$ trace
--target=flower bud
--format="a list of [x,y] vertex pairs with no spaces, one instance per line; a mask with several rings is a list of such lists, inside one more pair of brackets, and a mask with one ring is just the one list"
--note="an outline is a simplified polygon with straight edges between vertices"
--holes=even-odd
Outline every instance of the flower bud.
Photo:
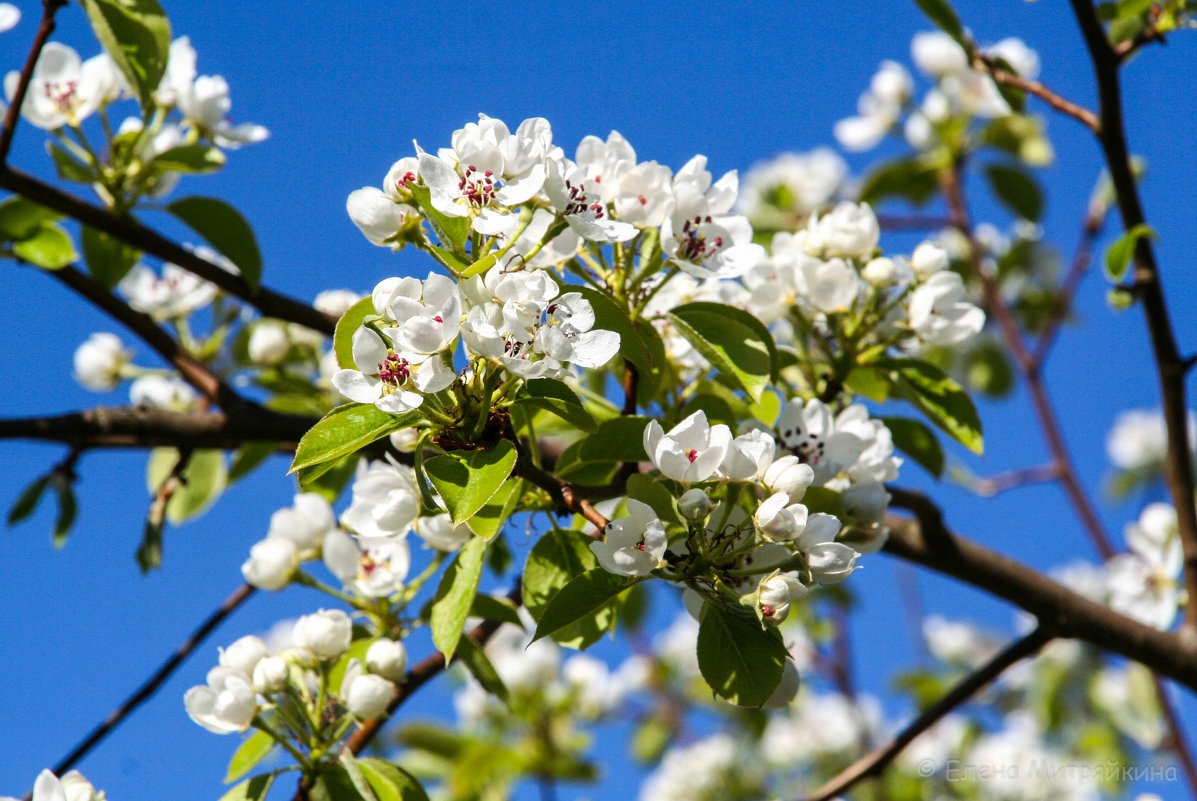
[[420,429],[413,427],[408,427],[394,432],[389,435],[390,443],[399,451],[405,453],[410,453],[414,452],[416,446],[420,435]]
[[793,576],[783,574],[769,576],[761,581],[758,588],[758,605],[762,616],[771,623],[779,624],[787,618],[793,601],[805,597],[809,590]]
[[352,624],[348,615],[342,610],[321,610],[316,613],[302,617],[296,622],[293,634],[293,640],[298,647],[305,648],[320,659],[334,659],[350,648],[352,637]]
[[313,303],[314,307],[325,314],[339,318],[362,297],[352,290],[344,289],[335,289],[320,292],[316,297]]
[[405,676],[407,658],[404,645],[400,642],[384,638],[376,641],[368,648],[366,655],[366,667],[372,673],[395,682],[402,681]]
[[219,665],[237,670],[247,675],[252,675],[258,662],[267,656],[267,648],[262,639],[256,636],[250,635],[238,639],[226,649],[220,649]]
[[910,258],[910,263],[916,274],[921,279],[926,279],[938,272],[945,270],[949,267],[949,258],[947,253],[942,247],[930,242],[923,242],[914,251]]
[[341,696],[351,714],[360,719],[376,718],[386,713],[386,708],[395,690],[395,684],[379,675],[363,673],[361,663],[353,659],[346,670],[341,689]]
[[286,660],[280,656],[262,658],[253,669],[252,678],[255,691],[262,694],[267,694],[281,691],[286,687],[289,676],[289,670]]
[[62,776],[60,782],[67,801],[95,801],[98,795],[93,785],[77,770],[72,770]]
[[389,239],[395,236],[404,225],[405,218],[404,207],[385,195],[381,190],[371,187],[364,187],[349,194],[346,205],[347,211],[351,219],[368,240],[377,245],[385,245]]
[[885,288],[893,284],[896,274],[896,269],[893,261],[886,257],[879,257],[869,261],[862,270],[862,277],[871,285],[881,288]]
[[678,510],[684,518],[693,522],[698,522],[705,519],[709,515],[712,508],[712,503],[704,490],[697,488],[693,488],[684,493],[678,500]]
[[769,539],[782,542],[794,540],[803,532],[808,514],[807,508],[800,504],[787,505],[789,501],[787,493],[776,493],[763,502],[753,516],[753,521],[757,528]]
[[762,480],[763,484],[774,493],[784,493],[788,495],[790,500],[796,502],[801,500],[806,490],[814,480],[814,470],[808,465],[801,462],[796,456],[788,455],[780,458],[773,462],[766,470]]
[[80,384],[93,391],[109,391],[115,388],[119,381],[119,370],[128,362],[130,354],[124,350],[120,339],[111,333],[94,333],[76,349],[74,356],[75,377]]
[[272,590],[279,590],[288,584],[299,563],[298,555],[294,544],[288,540],[280,538],[267,538],[252,546],[249,559],[241,566],[242,573],[247,582],[259,589]]
[[254,325],[247,344],[248,357],[256,364],[277,364],[285,358],[290,345],[285,327],[279,321],[265,320]]

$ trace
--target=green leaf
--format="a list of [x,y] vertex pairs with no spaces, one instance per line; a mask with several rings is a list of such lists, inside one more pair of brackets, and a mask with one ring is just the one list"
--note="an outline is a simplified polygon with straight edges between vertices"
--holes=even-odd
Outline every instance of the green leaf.
[[1042,192],[1037,182],[1023,169],[1002,165],[992,164],[985,167],[985,173],[995,197],[1017,215],[1032,222],[1038,222],[1042,216],[1044,202]]
[[335,502],[346,485],[353,477],[359,461],[357,454],[351,453],[337,459],[303,468],[296,472],[297,482],[304,492],[318,493],[331,503]]
[[142,540],[135,554],[135,558],[140,570],[144,574],[161,567],[163,550],[164,518],[157,518],[151,510],[146,519]]
[[919,7],[929,19],[968,50],[968,44],[964,34],[963,27],[956,13],[950,4],[944,0],[914,0]]
[[418,419],[418,412],[410,412],[403,415],[393,415],[382,411],[372,404],[351,404],[333,409],[301,438],[289,472],[295,472],[303,468],[324,463],[354,452],[394,431],[410,425]]
[[522,628],[523,624],[514,605],[507,599],[484,594],[475,595],[469,615],[493,621],[509,623]]
[[0,203],[0,241],[17,241],[29,238],[38,232],[43,223],[52,223],[64,218],[63,214],[19,196],[12,196]]
[[944,467],[945,457],[938,439],[930,429],[919,421],[910,418],[894,417],[880,417],[879,420],[884,423],[891,433],[894,445],[934,476],[940,479]]
[[98,176],[92,168],[78,160],[52,141],[46,141],[46,147],[55,165],[58,177],[65,180],[89,184],[95,182]]
[[461,278],[467,278],[483,274],[491,269],[497,262],[497,253],[490,253],[467,267],[461,271]]
[[250,778],[236,785],[222,796],[218,801],[262,801],[266,796],[275,778],[275,773],[267,773]]
[[[223,452],[218,450],[200,449],[193,452],[182,474],[183,483],[172,495],[166,506],[166,518],[173,524],[177,525],[199,516],[217,499],[227,485],[227,469]],[[151,453],[147,468],[147,483],[152,494],[156,493],[171,474],[179,460],[179,452],[172,448],[156,448]]]
[[667,314],[675,327],[720,373],[742,389],[755,401],[759,401],[763,391],[777,372],[778,356],[774,341],[767,328],[755,317],[746,311],[724,304],[705,302],[695,302],[676,307]]
[[123,279],[137,262],[140,256],[140,251],[102,231],[83,225],[81,236],[81,246],[85,262],[91,276],[107,288],[112,289]]
[[431,626],[434,643],[445,656],[447,662],[451,660],[462,636],[462,629],[473,605],[482,572],[487,542],[480,538],[472,538],[459,552],[442,577],[431,612]]
[[891,380],[903,390],[904,397],[922,411],[930,421],[977,454],[983,453],[983,441],[981,423],[972,400],[962,387],[937,367],[921,360],[911,359],[892,359],[877,363],[891,369]]
[[525,386],[523,395],[515,401],[515,405],[542,409],[564,420],[580,430],[592,433],[596,431],[597,425],[593,417],[584,407],[574,392],[562,382],[554,379],[530,379]]
[[615,575],[600,567],[596,567],[571,580],[553,596],[543,610],[533,640],[537,640],[555,633],[570,625],[596,614],[611,603],[621,592],[639,582],[640,578]]
[[309,801],[376,801],[373,797],[363,798],[345,767],[339,763],[324,763],[323,767],[309,792]]
[[80,0],[98,39],[124,75],[137,96],[143,109],[148,111],[153,105],[153,93],[160,83],[166,68],[171,38],[169,20],[156,0]]
[[684,528],[687,526],[678,512],[674,495],[657,479],[645,474],[636,473],[628,478],[626,486],[627,497],[644,503],[651,507],[662,522]]
[[856,393],[876,402],[881,403],[887,400],[891,387],[888,379],[883,371],[870,367],[857,367],[852,369],[844,380],[845,387]]
[[7,525],[12,526],[29,517],[35,510],[50,480],[50,475],[44,475],[35,480],[24,489],[11,508],[7,517]]
[[643,433],[651,418],[630,415],[613,418],[599,424],[595,433],[582,440],[579,451],[579,458],[584,461],[615,462],[638,462],[647,458],[643,442]]
[[254,441],[244,444],[234,452],[233,459],[228,474],[228,480],[230,484],[246,476],[268,458],[279,452],[279,443]]
[[402,769],[382,759],[371,757],[357,759],[358,766],[374,791],[379,801],[428,801],[428,797],[420,784],[413,776]]
[[[436,235],[454,254],[460,255],[464,253],[464,245],[469,233],[469,220],[465,217],[448,217],[437,210],[431,203],[430,190],[425,186],[414,184],[409,187],[420,210],[421,215],[426,219]],[[463,272],[469,265],[458,260],[463,265],[458,271]]]
[[62,268],[77,260],[78,256],[70,237],[65,230],[53,223],[42,223],[29,237],[13,243],[12,250],[15,256],[35,266],[51,270]]
[[346,747],[340,750],[338,759],[345,771],[358,795],[366,801],[378,801],[373,791],[360,768],[352,751]]
[[366,317],[375,313],[372,297],[366,296],[354,304],[341,316],[336,325],[333,340],[333,345],[338,366],[343,369],[359,369],[353,358],[352,351],[352,339],[355,332],[362,324]]
[[229,764],[224,782],[228,783],[237,780],[249,772],[268,754],[275,744],[274,739],[264,731],[256,731],[239,745],[232,757]]
[[55,523],[52,542],[56,549],[63,547],[77,516],[78,509],[72,482],[64,476],[57,475],[51,479],[50,484],[57,494],[58,506],[59,511]]
[[466,521],[483,507],[496,494],[515,466],[517,456],[515,447],[510,441],[500,440],[493,448],[480,451],[455,451],[433,457],[423,462],[426,474],[442,498],[454,524]]
[[[544,534],[533,547],[526,560],[523,577],[523,597],[525,605],[536,621],[540,619],[550,600],[571,580],[598,566],[597,558],[589,548],[592,538],[578,531],[555,529]],[[598,641],[614,622],[615,608],[613,603],[592,616],[560,629],[552,638],[564,646],[581,650]]]
[[481,647],[471,637],[462,637],[458,645],[457,654],[460,660],[485,690],[507,704],[510,700],[508,691],[494,666]]
[[466,525],[476,535],[488,541],[494,539],[504,524],[514,513],[523,493],[523,482],[519,479],[507,481],[483,507],[466,521]]
[[224,166],[227,160],[223,152],[218,147],[200,144],[190,144],[171,148],[154,157],[153,164],[155,168],[170,171],[190,173],[202,173],[216,170]]
[[1144,237],[1157,238],[1154,230],[1145,223],[1140,223],[1124,233],[1107,251],[1105,261],[1105,274],[1112,282],[1121,282],[1125,276],[1132,261],[1139,240]]
[[241,214],[228,204],[216,198],[193,196],[174,201],[165,208],[200,235],[213,247],[235,264],[245,281],[252,286],[257,286],[261,280],[262,266],[261,257],[253,230]]
[[715,693],[729,702],[742,706],[759,706],[767,700],[781,681],[786,651],[775,628],[762,629],[760,625],[746,616],[736,615],[716,604],[708,603],[703,607],[697,641],[698,664],[703,677]]
[[859,194],[860,202],[866,202],[875,205],[887,197],[901,197],[916,205],[923,205],[936,196],[939,188],[938,168],[934,165],[917,158],[911,158],[885,164],[875,169],[866,176]]

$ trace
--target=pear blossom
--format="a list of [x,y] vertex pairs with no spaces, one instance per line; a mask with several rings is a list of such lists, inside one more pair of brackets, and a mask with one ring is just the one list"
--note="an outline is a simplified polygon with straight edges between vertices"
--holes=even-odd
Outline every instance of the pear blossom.
[[936,77],[965,72],[969,67],[968,58],[962,47],[949,35],[941,31],[915,33],[911,45],[911,56],[917,67],[925,73]]
[[674,204],[672,188],[672,172],[669,168],[654,161],[638,163],[619,179],[618,189],[613,200],[614,209],[620,220],[639,228],[650,228],[660,226],[668,216]]
[[336,526],[333,509],[324,496],[318,493],[299,493],[294,496],[292,506],[280,509],[274,512],[271,517],[267,535],[267,539],[285,539],[291,542],[299,553],[309,555],[319,548],[325,534]]
[[1177,527],[1177,516],[1174,508],[1164,503],[1152,503],[1145,507],[1138,521],[1126,527],[1125,536],[1130,552],[1114,556],[1106,565],[1110,607],[1156,628],[1167,629],[1175,618],[1181,597],[1179,578],[1183,564],[1183,555]]
[[290,540],[279,537],[268,537],[251,547],[249,559],[242,565],[241,572],[248,583],[259,589],[275,591],[286,586],[299,565],[299,554],[294,543]]
[[912,89],[912,79],[904,66],[892,61],[884,61],[871,81],[869,90],[860,96],[857,106],[858,115],[838,121],[834,128],[834,134],[842,146],[851,151],[864,151],[874,148],[894,126],[901,112],[903,105],[910,96]]
[[848,311],[859,294],[861,287],[861,280],[856,270],[841,258],[832,258],[826,261],[813,258],[804,258],[798,264],[797,279],[801,299],[816,310],[828,314]]
[[[121,87],[114,64],[105,53],[83,61],[73,48],[57,42],[49,42],[43,48],[35,65],[21,111],[26,120],[36,127],[48,130],[55,130],[65,125],[77,125],[97,110],[101,104],[115,98]],[[6,76],[4,82],[5,92],[10,104],[20,82],[20,71],[12,70]]]
[[398,682],[404,680],[407,661],[406,650],[402,642],[384,638],[380,638],[371,644],[366,652],[365,663],[370,673],[375,674],[394,682]]
[[255,691],[262,694],[267,694],[281,691],[286,687],[289,677],[289,668],[285,659],[280,656],[266,656],[257,662],[252,671],[252,684]]
[[666,477],[685,482],[705,481],[715,473],[731,446],[732,436],[727,426],[722,424],[710,426],[704,411],[700,410],[685,418],[666,434],[657,420],[650,421],[644,431],[643,438],[645,450],[653,463]]
[[957,345],[980,332],[985,322],[985,313],[978,307],[968,302],[962,278],[958,273],[943,271],[934,274],[914,290],[909,299],[909,325],[923,341],[930,345],[945,346]]
[[253,326],[247,344],[247,350],[250,360],[256,364],[271,365],[281,363],[286,356],[291,344],[286,327],[282,322],[271,320],[262,320]]
[[857,569],[858,552],[848,545],[833,541],[841,526],[840,521],[834,516],[822,513],[815,513],[808,516],[805,526],[796,541],[797,548],[805,555],[813,579],[823,585],[838,583],[846,578]]
[[207,673],[207,685],[194,686],[184,694],[184,704],[188,714],[195,723],[216,734],[227,734],[246,730],[257,713],[256,695],[250,677],[238,670],[217,665]]
[[806,490],[814,480],[814,472],[810,465],[801,462],[797,456],[791,455],[785,455],[773,461],[766,469],[760,480],[763,485],[773,493],[785,493],[792,501],[800,501]]
[[862,258],[871,256],[876,248],[880,237],[880,225],[874,212],[867,203],[856,204],[849,201],[841,201],[828,213],[818,218],[813,215],[808,227],[806,249],[812,255],[824,257]]
[[755,526],[765,537],[776,542],[789,542],[794,540],[804,531],[808,518],[808,509],[800,503],[790,503],[790,498],[785,492],[779,492],[772,495],[760,504],[752,518]]
[[262,141],[269,137],[269,131],[263,126],[247,123],[233,125],[227,118],[232,105],[228,84],[222,76],[200,76],[178,94],[177,105],[186,120],[192,122],[211,137],[216,144],[225,148],[237,148],[244,144]]
[[17,7],[9,3],[0,3],[0,33],[10,30],[18,24],[21,18],[21,12]]
[[[32,801],[93,801],[104,796],[97,792],[93,786],[78,770],[72,770],[63,775],[61,780],[46,768],[39,775],[35,782],[31,797]],[[0,23],[3,23],[4,4],[0,4]],[[20,801],[10,797],[2,797],[0,801]],[[0,33],[4,28],[0,27]]]
[[603,540],[590,543],[590,548],[604,568],[611,573],[628,576],[647,576],[658,566],[664,555],[667,544],[667,539],[663,524],[650,506],[634,499],[628,499],[627,504],[629,516],[609,522],[605,528]]
[[785,211],[804,216],[827,203],[841,190],[848,175],[847,165],[836,152],[824,146],[805,153],[784,153],[768,161],[754,165],[744,177],[737,205],[738,211],[751,217],[767,203]]
[[352,637],[352,625],[349,617],[343,610],[328,610],[320,609],[315,613],[301,617],[295,624],[292,635],[295,645],[311,653],[319,659],[334,659],[350,648]]
[[[396,414],[412,411],[422,405],[424,394],[433,394],[447,388],[453,381],[456,374],[439,359],[428,358],[428,354],[398,353],[387,345],[379,334],[370,328],[363,326],[356,330],[351,340],[354,363],[361,366],[361,370],[347,368],[338,370],[332,377],[333,386],[344,396],[357,403],[372,403],[383,411]],[[398,336],[398,329],[388,328],[388,336]]]
[[719,468],[720,474],[734,481],[754,481],[760,478],[772,462],[776,446],[773,437],[757,428],[747,433],[733,439]]
[[186,411],[194,407],[198,399],[194,390],[180,378],[173,376],[149,375],[136,378],[129,387],[130,400],[133,405],[154,407],[174,411]]
[[372,187],[362,187],[350,193],[346,201],[346,210],[351,220],[371,243],[382,246],[391,245],[410,217],[416,216],[417,212],[414,207],[399,203],[378,188]]
[[340,690],[340,695],[352,715],[360,720],[379,717],[386,713],[386,709],[396,688],[392,682],[382,676],[364,672],[361,662],[356,659],[351,659],[345,671]]
[[453,524],[449,515],[445,513],[436,515],[419,517],[415,522],[415,532],[424,541],[427,546],[443,552],[453,552],[459,550],[475,535],[466,523]]
[[97,392],[114,390],[119,382],[122,368],[130,361],[131,353],[125,349],[119,337],[110,333],[94,333],[76,349],[74,356],[75,379],[83,386]]
[[883,484],[877,481],[865,480],[853,484],[841,493],[841,502],[852,527],[846,537],[852,546],[861,553],[874,553],[884,545],[888,536],[888,529],[884,522],[890,497]]
[[267,646],[261,638],[253,635],[248,635],[237,640],[225,649],[220,649],[219,664],[247,675],[252,675],[257,663],[267,656]]
[[770,696],[762,705],[763,709],[772,710],[785,708],[791,704],[797,696],[801,686],[801,678],[797,667],[792,659],[785,659],[781,680]]
[[[1123,470],[1134,471],[1148,469],[1162,470],[1167,451],[1167,428],[1162,413],[1157,410],[1135,409],[1120,412],[1106,440],[1107,455],[1113,465]],[[1190,410],[1187,415],[1187,430],[1191,450],[1197,437],[1197,414]]]
[[[684,174],[679,171],[674,184],[675,207],[662,226],[660,238],[662,249],[672,262],[691,275],[698,277],[734,278],[744,274],[765,257],[764,249],[752,241],[752,228],[746,217],[723,213],[729,208],[736,194],[734,173],[729,173],[716,185],[711,187],[711,194],[704,194],[697,183],[683,180]],[[719,201],[712,203],[712,196]]]
[[325,314],[335,317],[340,317],[360,299],[361,295],[353,290],[345,289],[322,290],[316,296],[312,304],[315,308]]
[[462,314],[462,301],[456,283],[446,276],[431,273],[424,281],[409,277],[387,285],[388,293],[376,286],[373,296],[376,310],[395,322],[391,337],[395,347],[413,364],[420,364],[431,356],[451,347],[458,335]]
[[[855,462],[867,445],[858,431],[852,431],[849,427],[839,425],[830,408],[819,399],[811,399],[803,405],[800,399],[794,399],[784,406],[776,426],[782,446],[811,467],[817,480],[824,481]],[[855,418],[849,418],[849,422],[855,422]]]
[[678,511],[685,519],[695,522],[703,521],[710,514],[712,507],[711,500],[705,491],[700,488],[692,488],[681,495],[677,502]]
[[946,270],[949,266],[949,259],[947,251],[937,244],[930,242],[924,242],[917,246],[910,258],[910,264],[918,278],[925,280],[937,273]]
[[375,461],[359,473],[352,486],[352,502],[340,518],[341,524],[360,536],[372,539],[406,534],[412,527],[420,510],[420,495],[411,468],[388,461]]
[[758,588],[758,607],[762,616],[771,623],[780,624],[788,617],[792,603],[806,596],[809,592],[808,588],[799,581],[795,575],[780,573],[762,579]]
[[322,549],[322,557],[329,570],[347,586],[352,586],[365,597],[386,597],[401,589],[410,567],[410,547],[404,537],[398,536],[353,538],[337,528],[325,534]]

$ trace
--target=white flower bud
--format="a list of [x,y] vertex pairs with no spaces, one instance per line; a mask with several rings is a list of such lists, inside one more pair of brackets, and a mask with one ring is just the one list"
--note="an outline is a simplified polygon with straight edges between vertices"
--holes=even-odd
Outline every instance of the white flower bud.
[[321,610],[316,613],[301,617],[295,624],[293,639],[297,646],[306,649],[321,659],[330,659],[338,657],[349,648],[352,640],[352,624],[348,615],[342,610]]
[[94,333],[76,349],[74,356],[75,379],[86,388],[95,391],[109,391],[115,388],[119,382],[119,370],[128,362],[130,355],[123,347],[120,338],[109,333]]
[[267,538],[252,546],[249,559],[243,564],[241,570],[246,581],[258,589],[279,590],[286,586],[299,563],[298,553],[292,541],[280,538]]
[[[61,784],[67,801],[95,801],[98,795],[93,785],[77,770],[72,770],[61,777]],[[36,792],[33,797],[37,798],[38,794]]]
[[340,317],[362,297],[352,290],[344,289],[335,289],[320,292],[315,298],[313,305],[316,309],[330,316]]
[[787,494],[779,492],[771,496],[760,505],[753,517],[754,524],[766,537],[774,541],[790,541],[796,539],[804,530],[808,514],[807,508],[800,504],[786,505],[790,502]]
[[862,276],[871,285],[881,288],[889,287],[894,281],[896,274],[896,269],[892,259],[885,257],[879,257],[868,262],[862,270]]
[[786,493],[791,501],[800,501],[806,490],[814,480],[813,468],[799,460],[796,456],[788,455],[775,460],[766,470],[762,482],[772,493]]
[[397,234],[402,227],[405,219],[404,207],[389,198],[379,189],[372,187],[364,187],[353,192],[348,196],[346,205],[347,211],[352,221],[373,244],[380,245],[386,244],[386,240]]
[[793,601],[808,595],[808,589],[794,577],[786,574],[768,576],[760,582],[758,589],[758,603],[762,616],[770,622],[779,624],[787,618]]
[[193,721],[213,733],[224,734],[246,730],[257,712],[256,697],[248,676],[236,670],[217,665],[207,675],[207,684],[194,687],[185,693],[184,700],[185,708]]
[[407,659],[405,647],[401,642],[383,638],[376,641],[368,648],[366,655],[366,667],[372,673],[395,682],[401,681],[405,676]]
[[282,323],[271,320],[263,320],[254,325],[247,344],[248,357],[256,364],[276,364],[282,361],[286,355],[290,345],[286,329]]
[[263,640],[256,636],[251,635],[240,638],[225,649],[220,650],[219,665],[237,670],[247,675],[252,675],[255,667],[261,659],[267,656],[267,648]]
[[258,693],[267,694],[282,691],[287,684],[289,676],[289,670],[286,660],[280,656],[262,658],[254,668],[252,675],[254,688]]
[[684,518],[693,522],[704,520],[710,513],[712,506],[710,499],[704,490],[697,488],[693,488],[684,493],[678,500],[678,510]]
[[420,434],[420,429],[413,427],[409,427],[394,432],[389,435],[390,443],[399,451],[405,453],[411,453],[415,450]]
[[947,252],[940,246],[930,242],[923,242],[916,248],[911,256],[910,263],[915,272],[920,279],[926,279],[936,273],[947,269],[949,265],[949,258]]
[[395,690],[395,684],[379,675],[363,673],[361,663],[353,658],[346,670],[341,687],[341,696],[352,715],[359,719],[365,719],[378,717],[386,713],[386,708]]

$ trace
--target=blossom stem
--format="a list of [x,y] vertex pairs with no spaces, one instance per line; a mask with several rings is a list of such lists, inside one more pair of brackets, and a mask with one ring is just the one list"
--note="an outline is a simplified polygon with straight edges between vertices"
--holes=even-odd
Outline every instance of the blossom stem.
[[337,590],[330,586],[321,582],[303,571],[299,570],[293,575],[293,581],[303,586],[318,590],[338,599],[356,608],[361,608],[361,600]]
[[251,723],[252,726],[268,734],[275,742],[286,750],[296,761],[302,769],[306,770],[311,766],[308,758],[304,755],[289,742],[287,738],[277,733],[265,720],[261,715],[256,715]]

